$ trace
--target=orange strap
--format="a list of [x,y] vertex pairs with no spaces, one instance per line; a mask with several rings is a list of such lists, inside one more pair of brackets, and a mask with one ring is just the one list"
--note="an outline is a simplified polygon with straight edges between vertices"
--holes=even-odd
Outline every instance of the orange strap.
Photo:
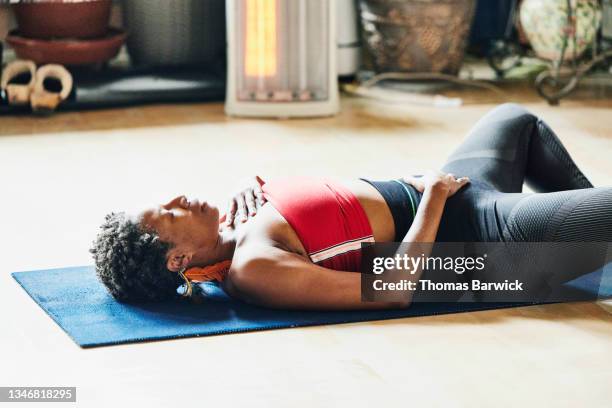
[[197,282],[203,282],[210,281],[214,280],[218,282],[222,282],[224,280],[225,276],[231,265],[231,260],[226,260],[213,265],[208,266],[204,267],[194,267],[187,270],[184,274],[186,278],[190,281]]

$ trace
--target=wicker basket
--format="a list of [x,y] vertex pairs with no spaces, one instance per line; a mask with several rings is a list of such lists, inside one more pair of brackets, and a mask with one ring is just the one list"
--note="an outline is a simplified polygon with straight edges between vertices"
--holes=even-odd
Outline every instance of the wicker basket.
[[431,72],[456,75],[461,67],[477,0],[360,0],[360,12],[363,29],[364,42],[371,68],[377,72]]

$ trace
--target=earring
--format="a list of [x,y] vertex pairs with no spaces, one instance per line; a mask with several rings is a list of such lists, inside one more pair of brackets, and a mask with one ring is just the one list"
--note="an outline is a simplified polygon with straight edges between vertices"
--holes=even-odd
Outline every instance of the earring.
[[193,292],[193,288],[191,282],[184,274],[187,268],[183,268],[178,271],[179,276],[184,280],[186,285],[186,289],[184,293],[181,295],[184,297],[191,297]]

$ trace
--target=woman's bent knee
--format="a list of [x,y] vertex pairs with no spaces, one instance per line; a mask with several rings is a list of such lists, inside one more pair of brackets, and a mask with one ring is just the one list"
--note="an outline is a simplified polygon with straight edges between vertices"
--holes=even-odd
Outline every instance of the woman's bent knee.
[[501,119],[508,120],[508,119],[526,121],[534,121],[538,120],[537,116],[535,115],[522,105],[515,103],[505,103],[498,106],[491,111],[490,114]]

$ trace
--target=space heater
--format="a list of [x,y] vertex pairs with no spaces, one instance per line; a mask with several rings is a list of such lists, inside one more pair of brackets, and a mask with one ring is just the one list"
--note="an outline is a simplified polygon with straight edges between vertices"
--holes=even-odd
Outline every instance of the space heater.
[[225,108],[227,115],[251,117],[304,117],[329,116],[338,113],[339,107],[336,61],[335,20],[335,0],[227,0],[228,63],[228,81]]

